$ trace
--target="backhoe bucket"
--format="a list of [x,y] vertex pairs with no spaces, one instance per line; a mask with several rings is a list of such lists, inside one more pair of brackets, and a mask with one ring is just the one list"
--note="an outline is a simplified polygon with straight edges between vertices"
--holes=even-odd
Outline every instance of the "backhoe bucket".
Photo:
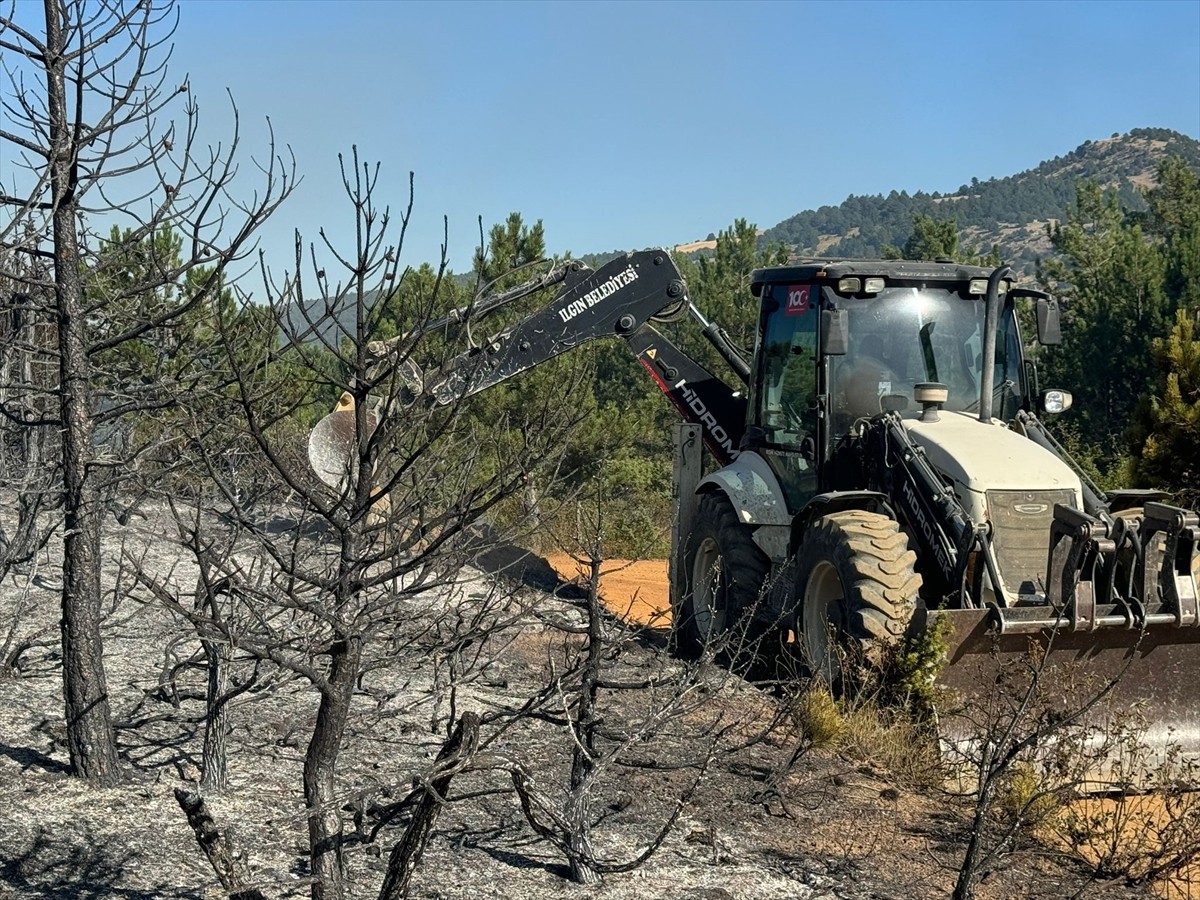
[[947,664],[938,678],[938,726],[945,760],[960,772],[978,771],[985,758],[1016,740],[1027,739],[1026,759],[1085,791],[1144,789],[1167,781],[1200,787],[1200,626],[1197,614],[1197,582],[1200,577],[1200,559],[1195,552],[1200,523],[1196,513],[1149,501],[1140,517],[1103,521],[1066,507],[1056,507],[1049,544],[1046,604],[1003,608],[929,611],[927,628],[944,619],[948,636]]
[[[308,447],[308,458],[313,471],[322,482],[337,490],[343,490],[352,479],[356,469],[357,455],[354,451],[356,444],[355,404],[352,396],[347,392],[342,394],[335,409],[319,421],[309,434]],[[368,411],[364,441],[369,439],[378,422],[377,411],[373,409]]]

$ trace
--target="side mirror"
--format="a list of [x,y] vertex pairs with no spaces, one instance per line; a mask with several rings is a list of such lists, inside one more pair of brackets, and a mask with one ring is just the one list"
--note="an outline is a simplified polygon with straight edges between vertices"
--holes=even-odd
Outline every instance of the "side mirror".
[[1039,298],[1037,302],[1037,327],[1039,343],[1045,346],[1052,346],[1062,344],[1059,303],[1056,298],[1049,296],[1043,299]]
[[821,313],[821,352],[823,356],[836,356],[845,355],[848,350],[848,320],[847,311],[843,309],[823,309]]
[[802,459],[811,467],[816,466],[817,446],[815,439],[809,435],[800,440],[799,451]]
[[1022,288],[1011,290],[1009,295],[1014,298],[1030,298],[1035,300],[1038,341],[1042,346],[1053,346],[1061,344],[1060,306],[1057,298],[1045,292]]

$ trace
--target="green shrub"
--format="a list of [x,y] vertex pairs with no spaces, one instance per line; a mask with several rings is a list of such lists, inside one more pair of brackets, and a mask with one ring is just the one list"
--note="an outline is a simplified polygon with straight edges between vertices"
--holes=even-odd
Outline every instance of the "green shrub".
[[929,626],[920,633],[911,637],[894,649],[884,667],[881,689],[881,705],[907,710],[919,725],[928,725],[935,721],[936,680],[945,666],[953,627],[948,616],[933,617]]

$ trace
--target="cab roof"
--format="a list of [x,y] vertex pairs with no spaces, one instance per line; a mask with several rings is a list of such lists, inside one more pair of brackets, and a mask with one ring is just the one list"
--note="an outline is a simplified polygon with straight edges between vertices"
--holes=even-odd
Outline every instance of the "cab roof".
[[920,261],[865,259],[814,259],[789,261],[786,265],[752,270],[751,289],[754,296],[759,296],[763,284],[784,282],[805,283],[833,281],[846,277],[883,277],[890,282],[924,281],[963,282],[973,279],[989,278],[994,268],[968,265],[947,261]]

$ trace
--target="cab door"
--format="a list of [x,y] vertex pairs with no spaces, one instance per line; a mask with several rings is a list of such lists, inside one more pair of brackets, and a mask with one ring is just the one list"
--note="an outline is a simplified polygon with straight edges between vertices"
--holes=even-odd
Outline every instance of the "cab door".
[[817,492],[819,455],[817,451],[819,418],[818,389],[818,332],[820,287],[815,284],[774,284],[764,286],[760,305],[759,349],[753,383],[754,389],[750,412],[754,449],[767,460],[783,490],[790,512],[794,514]]

